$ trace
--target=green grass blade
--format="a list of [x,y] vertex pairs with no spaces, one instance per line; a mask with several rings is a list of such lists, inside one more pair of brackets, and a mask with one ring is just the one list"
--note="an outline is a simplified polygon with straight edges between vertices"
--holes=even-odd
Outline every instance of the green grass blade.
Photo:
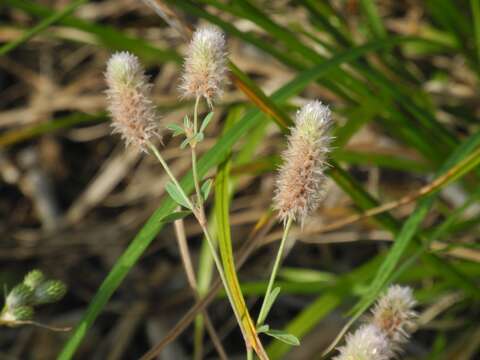
[[43,20],[32,28],[24,32],[19,38],[8,43],[0,47],[0,55],[4,55],[6,54],[35,36],[46,29],[50,26],[58,22],[63,18],[69,15],[88,0],[75,0],[60,11],[52,14]]
[[362,9],[364,12],[368,21],[368,23],[374,36],[378,38],[384,38],[387,34],[375,4],[372,0],[361,0],[360,2]]
[[50,121],[26,127],[5,132],[4,134],[0,135],[0,148],[5,147],[24,141],[58,130],[72,127],[76,125],[87,124],[104,121],[107,119],[106,114],[102,113],[96,115],[92,115],[80,113],[74,113],[74,114]]
[[[63,25],[84,31],[95,36],[99,43],[113,50],[125,50],[133,52],[141,58],[144,62],[151,63],[157,63],[160,61],[173,61],[177,63],[181,63],[181,58],[173,49],[164,50],[152,45],[143,39],[126,35],[112,27],[92,23],[85,20],[79,19],[72,16],[66,16],[59,19],[59,23]],[[11,6],[20,9],[33,16],[48,18],[54,16],[58,16],[58,13],[51,9],[36,3],[24,0],[5,0]]]
[[[420,225],[431,208],[436,197],[436,194],[432,194],[420,201],[412,215],[406,221],[397,237],[384,262],[378,270],[375,278],[371,284],[368,292],[358,303],[354,308],[354,319],[361,315],[373,302],[388,282],[398,264],[418,230]],[[437,175],[445,173],[457,163],[468,156],[474,154],[479,151],[480,141],[480,131],[458,147],[458,148],[447,160],[441,168]],[[455,179],[464,174],[480,163],[480,157],[476,156],[467,163],[464,168],[460,168],[457,175],[451,178]],[[475,152],[472,151],[477,148]]]
[[480,1],[476,0],[470,0],[472,14],[474,27],[474,34],[476,50],[477,58],[477,63],[479,67],[480,65]]

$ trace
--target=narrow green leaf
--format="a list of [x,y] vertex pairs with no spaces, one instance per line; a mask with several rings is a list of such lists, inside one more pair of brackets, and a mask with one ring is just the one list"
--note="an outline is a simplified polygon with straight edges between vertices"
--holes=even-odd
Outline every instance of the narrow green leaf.
[[213,118],[214,112],[211,112],[207,114],[202,123],[199,132],[202,133],[203,133]]
[[185,149],[190,142],[192,140],[189,138],[187,138],[183,140],[180,146],[181,149]]
[[375,37],[381,38],[386,36],[386,31],[384,27],[376,6],[375,2],[371,0],[361,0],[360,3],[363,10],[367,18],[369,26],[370,26],[371,30]]
[[267,299],[265,299],[266,304],[265,307],[266,310],[265,311],[264,319],[261,319],[262,323],[263,322],[268,318],[268,315],[276,299],[280,293],[281,289],[280,287],[275,287],[269,295]]
[[34,2],[22,0],[4,0],[3,2],[13,7],[24,11],[31,15],[47,19],[53,16],[60,16],[59,23],[65,26],[80,30],[93,35],[101,45],[114,50],[125,50],[133,52],[144,60],[149,63],[163,61],[173,61],[177,63],[181,63],[182,59],[173,49],[161,49],[154,46],[144,39],[128,36],[112,27],[91,22],[71,16],[61,17],[59,13],[45,6],[42,6],[38,1]]
[[168,127],[166,128],[173,132],[173,136],[177,136],[181,134],[184,134],[185,132],[183,128],[177,124],[171,123],[173,124],[169,124],[165,127]]
[[202,142],[204,139],[204,134],[202,132],[198,132],[200,133],[197,133],[194,140],[196,141],[196,143]]
[[257,328],[257,332],[258,334],[263,333],[265,333],[270,330],[270,329],[269,325],[265,324],[263,325],[262,325],[258,327]]
[[475,42],[477,57],[477,63],[479,67],[480,65],[480,1],[476,0],[470,0],[472,14],[474,27],[474,34]]
[[[375,278],[372,282],[369,290],[366,294],[357,304],[354,308],[354,318],[358,318],[373,302],[378,296],[388,282],[401,258],[405,252],[423,220],[431,208],[437,194],[433,194],[421,200],[415,210],[405,223],[396,238],[384,262],[378,270]],[[469,139],[461,144],[447,160],[441,168],[438,175],[442,174],[446,172],[457,163],[471,153],[474,149],[480,145],[480,131]],[[465,174],[464,169],[460,169],[459,173]],[[466,167],[472,167],[467,164]]]
[[0,47],[0,55],[4,55],[22,44],[57,22],[58,22],[63,18],[69,15],[81,5],[89,0],[77,0],[64,7],[65,8],[58,12],[53,13],[38,24],[32,28],[24,32],[19,38],[8,43]]
[[187,201],[183,195],[179,190],[176,185],[171,182],[168,182],[165,187],[165,189],[172,199],[178,204],[188,209],[190,209],[190,207]]
[[161,219],[161,222],[166,224],[167,223],[173,222],[173,221],[181,219],[191,214],[191,211],[178,211],[170,214]]
[[189,119],[188,115],[185,115],[184,119],[183,120],[184,125],[185,129],[190,128],[191,128],[191,123]]
[[213,183],[213,179],[209,179],[205,181],[201,187],[201,191],[203,199],[206,200],[207,200]]
[[281,330],[277,330],[272,329],[265,331],[265,334],[275,338],[280,341],[289,345],[295,346],[299,346],[300,344],[300,340],[299,342],[298,338],[291,334],[289,334]]

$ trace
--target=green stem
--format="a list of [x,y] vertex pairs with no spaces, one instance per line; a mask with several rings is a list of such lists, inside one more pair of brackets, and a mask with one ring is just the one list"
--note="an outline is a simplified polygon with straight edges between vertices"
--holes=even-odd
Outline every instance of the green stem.
[[173,183],[178,189],[184,198],[184,199],[189,206],[192,211],[194,211],[194,207],[191,201],[188,197],[183,190],[183,189],[171,171],[168,165],[159,152],[155,145],[153,145],[149,140],[147,143],[148,148],[149,148],[160,163],[169,177],[170,179]]
[[[203,209],[203,199],[201,194],[199,177],[197,169],[196,148],[195,150],[196,145],[194,140],[190,147],[191,149],[192,167],[193,179],[197,198],[198,208]],[[195,140],[198,130],[198,108],[200,97],[197,97],[195,102],[194,111],[194,120],[193,137]]]
[[195,216],[201,227],[203,232],[221,280],[230,303],[236,318],[243,333],[241,318],[237,311],[231,291],[226,280],[225,274],[223,270],[221,262],[219,258],[211,236],[202,217],[203,215],[199,214],[197,209],[196,209],[171,171],[168,165],[161,155],[157,148],[149,141],[147,144],[148,147],[159,161],[165,171],[191,208]]
[[272,271],[262,305],[257,321],[257,326],[263,325],[264,322],[267,315],[266,312],[267,299],[268,299],[273,289],[273,287],[278,270],[279,270],[287,238],[293,221],[291,217],[289,217],[285,225],[284,230],[279,249],[278,250]]

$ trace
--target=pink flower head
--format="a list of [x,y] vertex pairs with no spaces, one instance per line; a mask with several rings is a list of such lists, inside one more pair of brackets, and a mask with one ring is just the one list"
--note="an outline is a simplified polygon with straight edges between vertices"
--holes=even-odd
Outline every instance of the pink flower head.
[[184,65],[184,71],[180,88],[185,98],[191,98],[204,97],[211,107],[214,100],[221,96],[226,80],[226,62],[227,54],[225,48],[226,46],[224,34],[214,26],[203,26],[196,30],[190,43]]
[[276,192],[274,198],[274,207],[279,211],[279,216],[284,222],[289,218],[302,222],[317,209],[324,196],[326,178],[324,172],[327,165],[327,156],[330,151],[330,145],[332,138],[330,134],[331,120],[331,113],[328,107],[324,105],[319,101],[312,101],[303,106],[297,113],[294,126],[288,139],[288,147],[282,155],[284,162],[279,171],[276,183]]
[[112,118],[113,133],[120,133],[127,146],[131,145],[135,148],[142,151],[147,151],[146,146],[151,137],[156,135],[158,115],[156,111],[150,96],[152,86],[149,82],[137,57],[127,52],[119,52],[112,55],[107,64],[107,68],[105,76],[108,87],[106,92],[108,103],[108,110]]

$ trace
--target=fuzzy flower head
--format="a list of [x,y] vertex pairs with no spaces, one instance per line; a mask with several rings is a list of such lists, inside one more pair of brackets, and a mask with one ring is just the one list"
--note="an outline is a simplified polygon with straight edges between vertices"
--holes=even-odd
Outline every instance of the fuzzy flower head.
[[112,55],[107,64],[107,68],[105,76],[108,87],[107,91],[108,109],[113,120],[112,125],[113,129],[113,133],[119,133],[127,146],[131,145],[137,149],[146,152],[146,144],[152,136],[156,135],[158,115],[150,98],[151,89],[152,85],[148,81],[143,69],[137,57],[127,52],[119,52]]
[[226,80],[226,62],[227,54],[225,50],[226,46],[224,34],[218,29],[212,26],[203,26],[196,30],[190,43],[184,65],[184,71],[180,88],[184,98],[191,98],[204,97],[211,108],[215,99],[221,96]]
[[390,348],[388,339],[384,333],[374,325],[362,325],[359,329],[352,334],[348,334],[346,338],[346,344],[338,349],[340,354],[333,359],[336,360],[390,360],[394,355]]
[[372,311],[372,323],[384,332],[393,345],[397,348],[408,339],[409,333],[412,329],[417,314],[413,309],[416,304],[411,288],[397,285],[392,285],[382,297],[377,302]]
[[282,155],[284,162],[279,171],[276,183],[276,192],[274,198],[274,207],[279,211],[279,216],[284,222],[290,218],[302,222],[316,210],[324,196],[326,179],[324,172],[327,165],[327,156],[330,150],[330,145],[332,138],[330,134],[331,120],[331,113],[328,107],[324,105],[319,101],[313,101],[308,103],[297,112],[294,126],[288,139],[288,146]]

